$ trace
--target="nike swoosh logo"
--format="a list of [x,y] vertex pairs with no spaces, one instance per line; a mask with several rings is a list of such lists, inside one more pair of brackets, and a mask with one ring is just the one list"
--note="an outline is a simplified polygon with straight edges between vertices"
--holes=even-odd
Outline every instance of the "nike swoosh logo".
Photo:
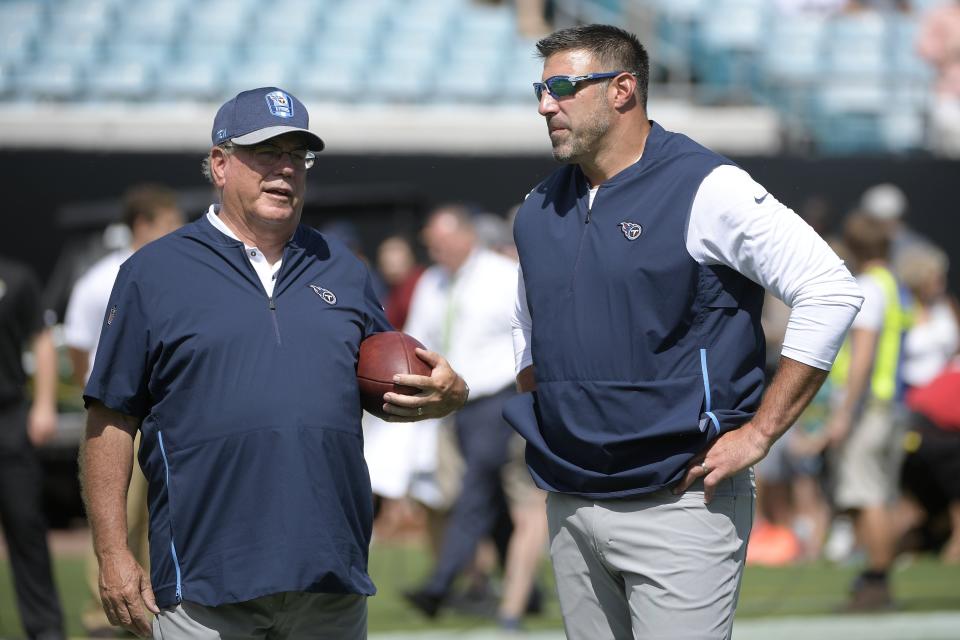
[[769,194],[769,192],[768,192],[759,197],[754,197],[756,204],[761,204],[766,199]]

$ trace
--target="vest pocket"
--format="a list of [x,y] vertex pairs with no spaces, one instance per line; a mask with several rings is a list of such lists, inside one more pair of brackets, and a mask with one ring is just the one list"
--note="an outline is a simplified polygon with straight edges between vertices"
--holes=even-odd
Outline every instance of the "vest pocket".
[[606,475],[642,473],[645,468],[658,473],[664,469],[664,461],[680,454],[696,452],[708,441],[711,433],[701,431],[700,422],[704,405],[704,386],[701,376],[695,375],[662,380],[644,381],[570,381],[538,383],[540,430],[544,445],[556,456],[582,469]]

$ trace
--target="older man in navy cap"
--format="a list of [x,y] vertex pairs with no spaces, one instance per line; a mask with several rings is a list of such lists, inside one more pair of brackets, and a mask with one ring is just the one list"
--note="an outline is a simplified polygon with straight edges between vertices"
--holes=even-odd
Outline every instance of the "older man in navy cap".
[[[152,632],[155,638],[365,638],[367,597],[376,591],[366,571],[373,501],[363,454],[355,369],[360,341],[374,333],[391,329],[372,290],[367,269],[344,245],[300,224],[306,173],[324,142],[309,130],[307,108],[289,93],[270,86],[240,93],[217,111],[204,171],[220,194],[220,202],[197,221],[141,249],[122,266],[113,289],[94,367],[83,396],[89,413],[81,461],[84,493],[100,567],[100,592],[109,621],[145,637]],[[463,405],[468,394],[464,382],[437,353],[421,352],[433,369],[431,376],[401,376],[400,382],[422,388],[419,396],[384,395],[385,409],[400,421],[439,417]],[[143,437],[137,458],[149,482],[151,576],[147,577],[127,549],[124,503],[132,462],[132,441],[137,429]]]

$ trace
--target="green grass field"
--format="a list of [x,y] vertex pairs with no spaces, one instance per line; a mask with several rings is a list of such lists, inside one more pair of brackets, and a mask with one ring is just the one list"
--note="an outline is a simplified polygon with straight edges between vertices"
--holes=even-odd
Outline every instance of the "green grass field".
[[[831,614],[842,603],[855,569],[834,567],[826,564],[812,564],[785,568],[748,567],[743,587],[738,618]],[[461,630],[488,627],[491,621],[482,618],[446,613],[430,622],[406,605],[399,593],[419,582],[429,570],[429,557],[419,546],[382,544],[373,546],[371,554],[371,571],[380,593],[369,601],[369,632],[436,630]],[[960,611],[960,567],[943,566],[932,558],[921,558],[908,563],[902,561],[894,576],[894,587],[900,610],[913,612],[943,610]],[[71,636],[81,637],[80,615],[86,596],[83,580],[83,559],[73,555],[56,559],[56,577],[68,621],[68,630]],[[8,564],[0,561],[0,638],[22,638],[13,600],[13,591]],[[561,623],[556,600],[548,599],[545,614],[527,619],[529,629],[561,629]],[[548,568],[544,567],[542,582],[549,593],[553,590],[552,579]]]

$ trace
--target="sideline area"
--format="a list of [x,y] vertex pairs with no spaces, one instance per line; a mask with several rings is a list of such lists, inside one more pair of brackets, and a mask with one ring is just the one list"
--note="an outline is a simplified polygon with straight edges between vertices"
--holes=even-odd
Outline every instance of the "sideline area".
[[[812,638],[826,640],[956,640],[960,626],[960,612],[927,612],[923,613],[895,613],[879,615],[793,617],[770,619],[749,619],[736,622],[732,640],[808,640]],[[478,630],[459,632],[446,630],[440,632],[383,633],[370,635],[370,640],[447,640],[452,637],[462,640],[502,640],[506,639],[541,640],[564,640],[563,631],[543,631],[520,633],[507,633],[494,630]]]

